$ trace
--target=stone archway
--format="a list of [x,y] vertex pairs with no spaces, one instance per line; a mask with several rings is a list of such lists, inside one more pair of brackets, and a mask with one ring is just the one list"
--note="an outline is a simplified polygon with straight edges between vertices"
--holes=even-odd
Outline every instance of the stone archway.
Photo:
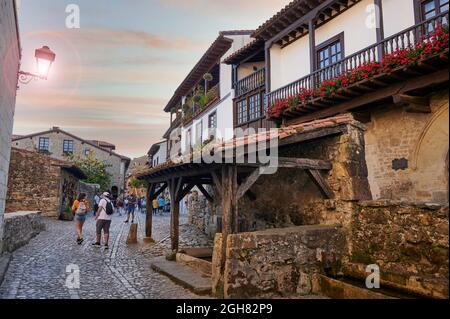
[[412,163],[412,168],[414,171],[415,180],[418,190],[423,193],[430,193],[430,199],[436,202],[443,203],[448,203],[448,161],[449,145],[449,106],[447,102],[440,107],[429,121],[421,134],[413,154]]

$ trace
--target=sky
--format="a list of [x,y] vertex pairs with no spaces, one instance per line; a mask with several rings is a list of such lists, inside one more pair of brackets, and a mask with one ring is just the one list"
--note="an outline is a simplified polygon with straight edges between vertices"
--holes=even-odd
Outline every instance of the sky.
[[[169,124],[169,115],[162,110],[178,86],[221,31],[239,29],[255,29],[291,1],[289,0],[79,0],[19,0],[19,24],[22,48],[22,71],[35,72],[34,50],[47,44],[56,54],[56,59],[52,67],[47,81],[34,81],[19,88],[17,98],[14,128],[14,134],[27,134],[46,130],[55,126],[86,139],[105,140],[116,145],[118,153],[134,158],[145,155],[153,143],[160,141]],[[80,10],[80,29],[70,29],[66,27],[66,7],[71,4],[77,4]]]

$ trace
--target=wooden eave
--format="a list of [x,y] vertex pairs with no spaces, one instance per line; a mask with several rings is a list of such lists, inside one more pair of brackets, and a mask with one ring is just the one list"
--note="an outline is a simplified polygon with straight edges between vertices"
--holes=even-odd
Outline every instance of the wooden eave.
[[[319,27],[356,4],[362,0],[295,0],[258,28],[251,36],[267,41],[275,39],[274,43],[284,47],[304,36],[308,33],[308,19],[304,19],[300,24],[293,27],[293,25],[319,7],[323,6],[313,18],[314,22],[315,28]],[[282,37],[277,39],[277,35],[287,30],[290,30]]]
[[202,78],[204,74],[209,72],[216,64],[220,63],[221,57],[232,47],[233,40],[221,34],[214,42],[191,71],[185,79],[180,85],[175,92],[173,96],[167,105],[164,109],[165,112],[170,112],[170,110],[178,104],[182,97],[187,95],[195,86]]

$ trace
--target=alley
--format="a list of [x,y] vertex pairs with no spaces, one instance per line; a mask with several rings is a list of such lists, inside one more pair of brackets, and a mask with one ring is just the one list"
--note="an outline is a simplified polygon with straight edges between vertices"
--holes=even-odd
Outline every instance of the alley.
[[[113,298],[136,299],[149,298],[154,299],[191,298],[199,297],[178,286],[165,277],[151,270],[150,265],[152,258],[162,255],[169,242],[164,242],[158,245],[146,246],[142,244],[144,229],[145,214],[137,213],[139,245],[127,246],[126,242],[129,225],[124,223],[124,217],[115,215],[112,224],[110,244],[110,250],[90,246],[95,234],[95,223],[91,215],[85,225],[85,243],[79,247],[74,241],[74,223],[45,219],[47,230],[36,237],[27,245],[14,252],[9,268],[4,281],[0,288],[0,298],[65,299],[82,299]],[[181,240],[183,244],[202,245],[209,244],[208,239],[199,235],[197,231],[190,226],[182,225]],[[154,218],[154,237],[157,242],[168,236],[170,216],[159,216]],[[79,266],[80,274],[80,289],[70,289],[66,287],[66,268],[69,264]]]

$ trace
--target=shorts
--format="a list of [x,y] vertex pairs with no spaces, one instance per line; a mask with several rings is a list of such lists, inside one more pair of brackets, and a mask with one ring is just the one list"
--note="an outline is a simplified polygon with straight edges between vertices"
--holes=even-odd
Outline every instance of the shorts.
[[109,234],[110,224],[111,226],[111,220],[106,220],[99,219],[96,223],[96,233],[100,235],[102,231],[102,229],[105,234]]
[[75,214],[75,220],[78,221],[84,222],[86,221],[86,217],[88,216],[80,214]]
[[129,215],[130,214],[131,214],[135,212],[135,207],[133,206],[129,206],[127,211]]

